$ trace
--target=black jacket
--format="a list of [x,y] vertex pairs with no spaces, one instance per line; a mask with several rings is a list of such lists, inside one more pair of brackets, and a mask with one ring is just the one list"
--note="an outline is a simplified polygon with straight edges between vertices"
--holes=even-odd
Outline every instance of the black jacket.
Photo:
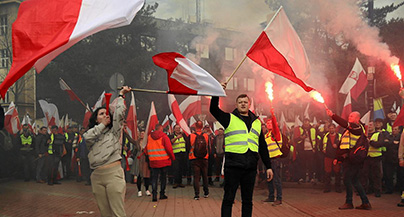
[[[259,139],[259,154],[248,150],[245,154],[240,154],[225,152],[225,168],[228,167],[246,169],[252,169],[256,170],[259,157],[261,157],[262,161],[268,170],[271,168],[271,163],[267,147],[263,133],[261,132]],[[223,111],[218,107],[219,103],[219,97],[212,97],[210,105],[210,112],[223,127],[226,128],[229,126],[230,120],[230,114]],[[237,109],[236,109],[231,113],[243,120],[246,125],[248,130],[250,130],[253,123],[258,117],[249,110],[249,116],[241,116]]]

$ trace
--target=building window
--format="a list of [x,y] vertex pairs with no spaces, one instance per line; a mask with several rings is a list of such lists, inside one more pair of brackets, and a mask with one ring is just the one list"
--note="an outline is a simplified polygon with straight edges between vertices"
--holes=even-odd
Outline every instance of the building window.
[[[233,77],[228,83],[226,87],[227,90],[238,90],[238,81],[237,77]],[[226,81],[228,78],[227,76]]]
[[255,79],[248,78],[247,81],[247,91],[253,91],[251,92],[255,91]]
[[140,39],[141,47],[147,51],[152,52],[150,51],[154,51],[156,50],[155,47],[156,38],[155,37],[147,36],[140,36]]
[[8,53],[6,49],[2,49],[1,51],[0,49],[0,68],[8,68],[9,64],[9,57]]
[[235,58],[235,49],[233,48],[226,47],[225,50],[225,60],[228,61],[233,61]]
[[196,49],[197,53],[201,58],[205,58],[208,59],[209,57],[209,46],[207,45],[200,44],[196,44]]
[[3,36],[7,34],[7,15],[1,15],[0,18],[0,36]]

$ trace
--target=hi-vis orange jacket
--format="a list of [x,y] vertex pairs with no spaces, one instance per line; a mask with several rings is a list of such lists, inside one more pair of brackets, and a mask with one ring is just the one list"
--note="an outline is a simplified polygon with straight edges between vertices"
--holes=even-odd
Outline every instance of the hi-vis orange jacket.
[[[194,144],[196,139],[196,135],[193,133],[191,134],[190,135],[190,142],[191,146],[189,154],[189,160],[197,159],[196,158],[194,154]],[[205,132],[203,135],[205,138],[208,149],[209,149],[209,141],[208,135]],[[204,159],[208,159],[209,155],[209,150],[208,151],[205,157],[204,158]],[[200,132],[196,132],[199,136],[202,132],[198,131]]]
[[172,148],[171,143],[168,137],[164,132],[160,131],[153,131],[148,138],[147,144],[145,148],[147,154],[149,158],[149,163],[151,168],[160,168],[168,166],[171,166],[171,161],[176,159],[175,158]]

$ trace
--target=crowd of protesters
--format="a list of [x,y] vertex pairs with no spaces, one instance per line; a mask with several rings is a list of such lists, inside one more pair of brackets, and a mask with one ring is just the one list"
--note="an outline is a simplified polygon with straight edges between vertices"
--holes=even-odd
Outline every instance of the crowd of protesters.
[[[370,122],[365,130],[362,123],[358,122],[358,129],[365,134],[369,142],[368,154],[362,165],[353,166],[338,160],[344,141],[344,136],[352,125],[350,120],[343,121],[331,113],[331,119],[312,124],[309,119],[304,119],[302,126],[292,126],[291,131],[282,132],[280,139],[275,133],[280,130],[274,128],[276,120],[272,111],[271,117],[262,121],[261,126],[271,163],[274,179],[268,182],[268,198],[263,202],[273,202],[273,206],[282,204],[282,182],[311,183],[315,185],[323,182],[325,194],[333,189],[341,194],[343,183],[347,192],[347,201],[340,209],[352,209],[352,187],[346,187],[353,184],[360,195],[363,203],[358,209],[372,209],[366,195],[373,194],[377,197],[399,191],[403,193],[404,185],[403,149],[402,127],[393,127],[393,123],[397,116],[395,112],[388,113],[386,120],[380,118]],[[140,131],[138,140],[133,140],[124,126],[119,141],[121,146],[120,153],[120,165],[124,172],[124,180],[128,183],[137,184],[139,198],[144,193],[155,201],[169,198],[165,191],[168,182],[174,189],[186,187],[185,182],[194,187],[194,200],[200,200],[200,185],[202,185],[203,197],[209,198],[209,187],[217,185],[226,188],[223,174],[227,174],[223,170],[225,151],[225,128],[220,128],[213,133],[210,125],[203,125],[203,121],[197,121],[190,135],[183,133],[179,125],[174,125],[172,133],[168,133],[161,125],[156,125],[152,134],[145,138],[145,131]],[[90,175],[95,168],[90,165],[88,145],[83,135],[87,131],[74,124],[64,131],[55,126],[41,127],[35,135],[28,125],[23,125],[21,131],[15,136],[10,135],[5,129],[0,129],[1,152],[1,165],[0,178],[13,176],[22,178],[26,181],[34,180],[39,183],[45,183],[49,185],[60,184],[66,179],[75,179],[79,182],[84,181],[86,185],[91,185]],[[267,172],[261,159],[258,165],[258,182],[266,180]],[[281,150],[283,145],[288,145],[288,154]],[[402,199],[398,206],[404,207],[404,193]],[[207,150],[201,155],[201,147]],[[146,146],[141,145],[146,138]],[[355,175],[349,173],[354,168]],[[161,185],[158,193],[158,184]],[[345,126],[348,130],[344,131]]]

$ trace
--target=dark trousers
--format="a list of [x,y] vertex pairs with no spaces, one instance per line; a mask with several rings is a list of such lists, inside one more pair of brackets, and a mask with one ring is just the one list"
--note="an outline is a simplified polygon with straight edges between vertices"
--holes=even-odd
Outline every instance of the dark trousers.
[[179,153],[175,153],[175,161],[173,161],[174,179],[174,183],[177,184],[182,184],[182,178],[185,173],[186,175],[187,166],[187,162],[188,156],[186,152],[181,152]]
[[199,196],[200,190],[200,186],[199,182],[202,175],[204,195],[208,195],[209,194],[208,183],[207,170],[208,164],[208,160],[206,159],[194,159],[196,160],[192,160],[192,164],[194,171],[194,188],[195,196]]
[[325,181],[325,189],[330,190],[331,188],[331,180],[332,172],[334,172],[335,178],[335,187],[336,189],[340,189],[341,183],[341,164],[334,165],[333,162],[334,159],[333,158],[325,157],[324,159]]
[[71,162],[72,156],[71,145],[70,148],[70,152],[69,150],[67,146],[66,145],[67,153],[67,154],[63,156],[61,160],[62,160],[62,165],[63,175],[65,179],[67,179],[72,175],[71,166]]
[[80,158],[80,166],[81,170],[82,178],[87,184],[89,184],[91,183],[90,179],[91,175],[91,171],[89,163],[89,159],[87,158]]
[[[364,162],[364,164],[361,173],[361,183],[365,190],[368,190],[373,189],[375,193],[381,193],[382,183],[382,157],[367,157]],[[373,185],[374,186],[369,185],[370,180],[372,181]]]
[[160,190],[160,196],[165,195],[166,184],[167,180],[167,173],[168,167],[163,167],[161,168],[151,168],[152,184],[152,191],[153,197],[157,197],[157,192],[158,178],[160,174],[160,185],[161,183]]
[[36,181],[46,180],[45,179],[46,175],[45,174],[45,165],[46,157],[44,153],[43,155],[40,159],[39,157],[39,155],[37,160],[36,175]]
[[213,154],[210,154],[208,159],[207,174],[209,182],[210,184],[212,181],[212,177],[214,169],[215,162],[215,158],[214,158]]
[[232,214],[232,208],[237,190],[240,184],[241,189],[242,209],[242,217],[251,217],[252,213],[253,203],[252,204],[254,186],[255,182],[256,173],[256,169],[247,170],[239,168],[224,168],[224,195],[222,203],[221,212],[221,217],[230,217]]
[[310,150],[308,151],[303,151],[299,152],[301,160],[300,162],[302,163],[303,169],[301,172],[300,179],[301,177],[304,181],[306,180],[306,176],[308,176],[309,180],[314,178],[313,161],[314,163],[314,152]]
[[46,162],[48,169],[48,183],[52,184],[53,183],[57,181],[57,176],[59,163],[61,158],[59,157],[61,156],[53,155],[48,155],[46,159],[47,163]]
[[21,151],[21,162],[23,163],[23,167],[24,179],[27,181],[34,177],[34,156],[32,152],[30,151]]
[[353,202],[353,192],[352,185],[354,186],[360,197],[362,201],[362,203],[369,203],[369,201],[363,188],[360,182],[359,181],[359,174],[361,167],[362,169],[362,164],[352,164],[348,161],[350,160],[345,160],[343,164],[344,178],[344,184],[346,188],[346,203],[352,204]]
[[382,162],[384,163],[383,167],[384,165],[385,184],[386,192],[393,192],[394,190],[394,175],[396,172],[397,176],[397,184],[398,182],[398,175],[399,165],[397,161],[396,163]]
[[278,158],[271,159],[271,167],[273,171],[273,179],[269,182],[268,183],[269,196],[267,197],[273,199],[275,196],[275,188],[276,190],[276,200],[281,201],[282,199],[282,191],[281,172],[281,158],[278,157]]
[[138,191],[142,191],[141,190],[142,179],[144,182],[145,190],[147,191],[149,188],[150,182],[150,178],[144,178],[140,176],[140,175],[139,173],[137,180],[137,184],[136,182],[138,190]]
[[223,155],[217,155],[215,159],[215,169],[216,179],[220,179],[222,167],[223,161]]

